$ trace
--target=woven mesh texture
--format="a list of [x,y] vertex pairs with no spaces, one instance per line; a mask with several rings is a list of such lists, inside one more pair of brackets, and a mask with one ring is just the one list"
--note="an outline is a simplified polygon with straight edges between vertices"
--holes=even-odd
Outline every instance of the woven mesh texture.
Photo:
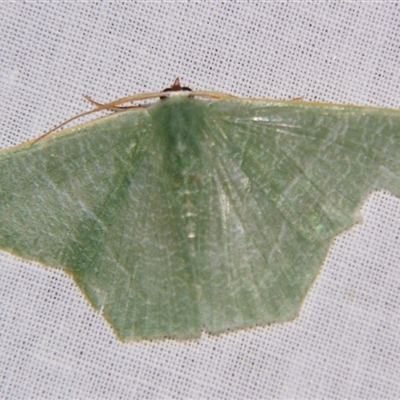
[[[11,398],[294,398],[396,398],[400,391],[400,200],[385,191],[371,196],[362,208],[364,222],[337,238],[317,280],[307,297],[299,317],[291,323],[215,336],[203,335],[200,340],[185,342],[164,341],[120,344],[100,315],[94,312],[70,279],[60,271],[47,269],[0,252],[0,397]],[[293,98],[400,108],[400,8],[397,2],[354,2],[302,3],[275,2],[249,3],[191,2],[169,3],[147,2],[102,2],[88,3],[2,3],[0,15],[0,122],[0,147],[4,148],[37,136],[64,119],[89,108],[81,94],[87,94],[101,102],[138,92],[159,90],[170,84],[176,76],[193,89],[213,90],[254,97]]]

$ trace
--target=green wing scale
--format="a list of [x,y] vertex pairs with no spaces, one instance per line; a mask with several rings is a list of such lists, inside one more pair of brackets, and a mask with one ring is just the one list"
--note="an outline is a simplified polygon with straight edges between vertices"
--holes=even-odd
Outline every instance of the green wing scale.
[[297,315],[306,294],[319,271],[333,239],[360,220],[359,207],[373,190],[386,189],[400,197],[400,112],[395,110],[304,103],[233,100],[206,101],[177,95],[146,108],[131,110],[78,126],[31,144],[20,145],[0,153],[0,248],[21,257],[61,269],[70,274],[95,309],[100,311],[121,340],[196,337],[204,330],[213,333],[290,320]]

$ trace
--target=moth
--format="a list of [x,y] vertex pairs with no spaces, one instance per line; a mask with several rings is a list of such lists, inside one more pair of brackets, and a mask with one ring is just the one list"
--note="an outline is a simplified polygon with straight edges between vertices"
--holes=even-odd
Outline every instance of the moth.
[[[62,270],[69,274],[94,308],[99,310],[121,340],[198,337],[203,331],[215,333],[295,319],[308,291],[319,271],[334,238],[360,220],[359,208],[368,195],[375,190],[386,189],[400,196],[400,114],[399,110],[293,101],[278,101],[237,98],[219,93],[192,91],[182,87],[178,79],[167,91],[137,95],[102,104],[87,98],[95,107],[82,115],[101,110],[118,111],[109,116],[46,135],[38,139],[0,152],[0,248],[17,256]],[[124,105],[155,98],[151,105]]]

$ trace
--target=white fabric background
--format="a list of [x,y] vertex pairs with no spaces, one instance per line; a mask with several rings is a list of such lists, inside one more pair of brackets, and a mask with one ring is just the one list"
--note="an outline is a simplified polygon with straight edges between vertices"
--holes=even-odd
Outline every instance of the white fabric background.
[[[60,271],[47,269],[0,252],[0,397],[17,398],[253,398],[321,398],[396,398],[400,392],[400,201],[385,191],[372,196],[363,206],[364,223],[338,237],[297,319],[291,323],[247,330],[215,337],[204,334],[199,340],[184,342],[165,341],[122,344],[116,340],[107,324],[91,308],[69,278]],[[158,90],[170,85],[176,76],[193,89],[216,90],[244,96],[278,98],[302,97],[306,99],[400,108],[400,3],[352,2],[308,3],[265,2],[256,4],[188,2],[174,3],[143,2],[134,3],[117,1],[85,3],[1,3],[0,22],[0,146],[4,148],[37,136],[64,119],[89,107],[82,97],[83,92],[102,102],[137,92]]]

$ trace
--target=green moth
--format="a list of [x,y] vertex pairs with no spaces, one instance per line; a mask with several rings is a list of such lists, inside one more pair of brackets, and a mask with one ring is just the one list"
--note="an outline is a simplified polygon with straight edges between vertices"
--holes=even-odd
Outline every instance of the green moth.
[[[308,290],[318,273],[334,237],[360,220],[359,207],[372,191],[385,188],[400,197],[400,111],[387,109],[313,103],[239,99],[214,93],[182,91],[177,80],[171,89],[180,95],[171,96],[171,92],[153,93],[121,99],[105,105],[94,102],[95,110],[112,109],[120,112],[0,152],[0,248],[15,255],[63,270],[71,276],[95,309],[100,311],[120,339],[192,338],[200,335],[202,330],[213,333],[291,320],[297,315]],[[125,101],[162,97],[151,105],[122,110]]]

